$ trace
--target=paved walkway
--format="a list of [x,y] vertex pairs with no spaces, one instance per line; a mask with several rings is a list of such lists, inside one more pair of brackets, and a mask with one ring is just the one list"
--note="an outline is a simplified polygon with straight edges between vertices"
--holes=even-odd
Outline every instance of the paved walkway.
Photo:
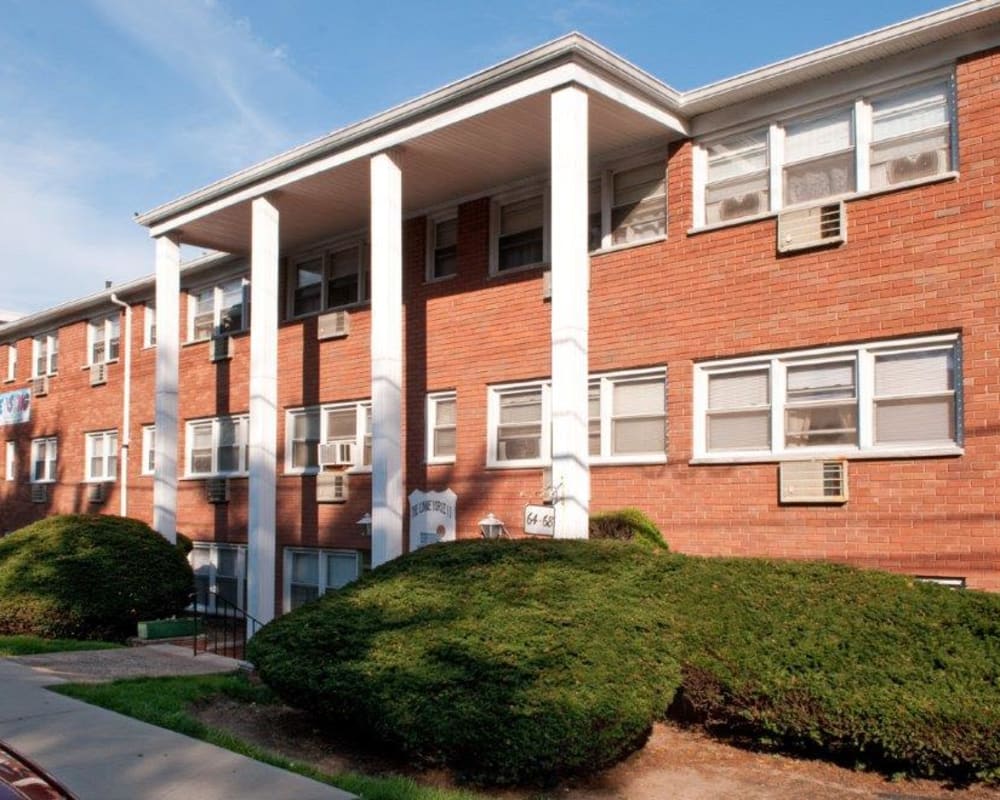
[[94,680],[145,675],[192,674],[233,671],[237,662],[217,656],[182,656],[183,649],[158,646],[126,650],[98,651],[0,659],[0,740],[39,765],[82,800],[284,800],[349,800],[353,795],[294,774],[252,760],[223,749],[52,692],[44,687],[64,682],[64,676],[76,680]]

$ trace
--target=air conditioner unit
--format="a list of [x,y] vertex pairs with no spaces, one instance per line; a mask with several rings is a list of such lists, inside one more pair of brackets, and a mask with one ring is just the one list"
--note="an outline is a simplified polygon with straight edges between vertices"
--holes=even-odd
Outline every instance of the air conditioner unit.
[[542,277],[542,300],[551,300],[552,295],[551,274],[551,270],[544,270]]
[[845,503],[848,499],[847,461],[805,461],[783,462],[779,464],[779,494],[781,504],[828,504]]
[[210,361],[217,362],[231,358],[233,349],[231,336],[216,336],[211,339],[210,344]]
[[778,215],[777,230],[777,250],[782,253],[797,251],[816,247],[842,243],[846,240],[846,214],[843,202],[837,202],[806,208],[794,209],[782,212]]
[[95,386],[104,385],[107,381],[107,364],[102,362],[93,364],[90,367],[90,385]]
[[49,380],[47,376],[41,376],[32,379],[30,385],[31,391],[33,396],[38,397],[46,396],[49,391]]
[[760,214],[766,211],[763,192],[751,192],[738,196],[728,197],[722,200],[719,206],[719,218],[724,221]]
[[348,476],[342,473],[320,473],[317,477],[317,488],[316,497],[317,503],[343,503],[347,501],[349,496],[349,487]]
[[346,311],[339,311],[323,314],[318,318],[317,337],[320,340],[336,338],[343,338],[348,336],[350,328],[350,314]]
[[334,442],[332,443],[319,445],[318,460],[320,466],[353,466],[355,462],[354,455],[355,444],[352,442]]
[[206,494],[208,502],[212,504],[223,504],[229,502],[229,481],[225,478],[212,478],[205,481],[206,489]]
[[938,174],[940,167],[941,152],[934,150],[929,150],[910,156],[899,157],[888,162],[886,169],[887,180],[890,185],[916,180]]
[[31,485],[31,503],[44,503],[48,502],[49,493],[47,484],[35,483]]
[[87,485],[87,499],[89,504],[98,504],[102,503],[106,500],[107,492],[105,483],[92,483]]

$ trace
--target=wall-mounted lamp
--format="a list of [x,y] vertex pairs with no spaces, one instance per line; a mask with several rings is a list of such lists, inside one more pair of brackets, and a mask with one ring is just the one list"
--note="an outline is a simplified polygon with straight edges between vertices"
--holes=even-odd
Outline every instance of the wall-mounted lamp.
[[506,535],[506,530],[503,522],[496,517],[491,511],[487,516],[479,521],[478,525],[483,538],[490,540],[496,540]]
[[372,525],[371,513],[366,512],[357,522],[357,524],[361,529],[361,535],[367,537],[371,537]]

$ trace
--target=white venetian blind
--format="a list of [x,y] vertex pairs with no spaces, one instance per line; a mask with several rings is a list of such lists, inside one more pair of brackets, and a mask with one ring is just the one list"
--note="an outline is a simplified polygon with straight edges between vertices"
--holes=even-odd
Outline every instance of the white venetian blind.
[[948,349],[923,352],[878,356],[875,363],[875,440],[877,444],[926,443],[953,442],[955,438],[954,385],[953,350]]
[[770,448],[769,369],[751,371],[719,374],[709,376],[709,407],[707,417],[707,447],[708,451],[765,450]]
[[709,376],[709,410],[734,409],[769,405],[769,390],[768,369],[763,370],[722,374]]
[[612,452],[616,455],[630,453],[662,452],[664,446],[664,399],[665,386],[662,378],[638,382],[619,382],[613,386]]
[[924,130],[948,125],[949,121],[946,88],[944,84],[934,84],[921,87],[874,101],[872,105],[873,115],[873,141],[878,142]]
[[847,109],[836,113],[789,124],[785,128],[785,163],[792,163],[815,158],[831,153],[848,149],[852,146],[852,112]]
[[838,397],[851,397],[854,393],[854,362],[844,362],[793,366],[789,366],[786,372],[786,384],[789,401],[802,400],[804,401]]
[[885,355],[876,357],[876,377],[875,394],[879,397],[951,392],[953,388],[952,349],[912,353]]
[[544,210],[544,201],[542,196],[537,196],[506,204],[501,209],[500,234],[504,236],[539,229],[543,226]]

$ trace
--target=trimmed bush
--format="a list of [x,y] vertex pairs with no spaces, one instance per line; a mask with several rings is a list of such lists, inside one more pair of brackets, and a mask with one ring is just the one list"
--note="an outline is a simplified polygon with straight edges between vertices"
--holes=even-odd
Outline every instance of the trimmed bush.
[[100,515],[65,515],[46,518],[0,539],[0,634],[31,634],[52,638],[121,640],[135,634],[137,621],[174,615],[185,607],[194,584],[191,569],[181,552],[139,520]]
[[657,549],[667,550],[668,546],[656,524],[643,512],[636,508],[625,508],[620,510],[591,515],[589,521],[589,539],[596,540],[632,541]]

